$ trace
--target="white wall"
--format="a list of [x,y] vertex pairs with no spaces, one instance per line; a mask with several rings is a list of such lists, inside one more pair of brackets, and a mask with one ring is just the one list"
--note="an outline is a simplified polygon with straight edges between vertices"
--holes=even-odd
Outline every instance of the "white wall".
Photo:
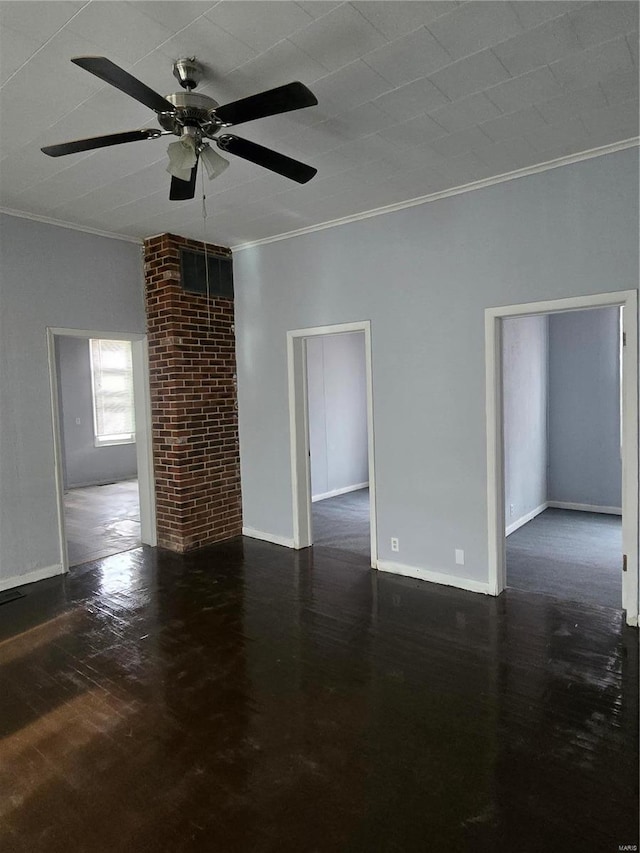
[[5,586],[24,580],[56,573],[60,568],[52,421],[46,329],[50,327],[145,333],[141,247],[132,243],[92,235],[11,216],[0,214],[0,585]]
[[619,308],[613,307],[594,310],[570,312],[549,316],[549,449],[550,459],[548,500],[600,507],[621,508],[619,328]]
[[[484,308],[638,287],[638,151],[630,149],[423,205],[234,253],[242,487],[245,525],[291,540],[293,534],[286,345],[286,330],[370,319],[372,326],[372,362],[379,557],[485,583],[488,579]],[[454,548],[465,549],[465,566],[455,565]],[[392,555],[389,537],[399,537],[400,552]]]
[[96,447],[94,441],[93,406],[89,339],[64,336],[57,336],[55,341],[58,376],[64,476],[65,488],[104,484],[136,477],[137,469],[135,443]]
[[548,318],[544,315],[504,319],[502,329],[503,359],[504,459],[505,496],[505,525],[508,530],[547,502],[547,475],[548,453],[547,426],[548,398]]
[[307,370],[311,482],[313,499],[339,494],[368,483],[368,460],[364,332],[310,337],[307,341]]

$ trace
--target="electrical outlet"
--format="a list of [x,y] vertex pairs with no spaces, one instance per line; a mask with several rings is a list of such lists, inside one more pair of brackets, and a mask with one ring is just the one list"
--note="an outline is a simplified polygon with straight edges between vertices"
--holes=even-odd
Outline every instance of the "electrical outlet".
[[464,565],[464,550],[460,549],[455,549],[455,560],[456,564],[460,565]]
[[511,518],[514,516],[515,506],[514,504],[510,504],[509,509],[509,513]]
[[399,552],[399,542],[398,538],[392,537],[391,540],[391,550],[394,552]]

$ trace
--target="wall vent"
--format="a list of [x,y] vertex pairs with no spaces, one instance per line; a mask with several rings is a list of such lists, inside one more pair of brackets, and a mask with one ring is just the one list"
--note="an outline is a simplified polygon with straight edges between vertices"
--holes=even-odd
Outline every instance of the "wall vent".
[[[206,260],[209,274],[209,294],[213,297],[228,299],[234,299],[232,257],[212,253],[208,251]],[[207,291],[207,284],[204,252],[182,248],[180,252],[181,282],[184,291],[206,295]]]

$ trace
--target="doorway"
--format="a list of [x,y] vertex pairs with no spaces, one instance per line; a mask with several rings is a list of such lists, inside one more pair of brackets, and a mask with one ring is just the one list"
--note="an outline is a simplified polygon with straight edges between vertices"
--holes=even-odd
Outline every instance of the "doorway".
[[[488,497],[490,587],[493,594],[499,594],[507,586],[506,533],[516,529],[518,518],[510,523],[511,502],[505,487],[505,417],[503,345],[505,338],[505,324],[515,318],[541,318],[548,314],[551,321],[562,313],[588,311],[599,308],[621,308],[623,317],[621,331],[623,343],[619,354],[622,377],[620,398],[621,422],[620,434],[622,534],[617,571],[621,587],[621,599],[617,606],[625,610],[628,624],[637,625],[638,617],[638,411],[637,294],[635,290],[489,309],[485,311],[486,354]],[[574,512],[595,508],[561,501],[545,500],[522,519],[523,524],[538,516],[541,520],[550,506],[551,514],[566,511]],[[581,549],[588,549],[588,534],[584,527],[577,534]],[[549,517],[555,536],[564,536],[559,519]],[[615,530],[602,531],[611,543],[615,541]],[[598,513],[613,515],[613,507],[597,507],[605,512]],[[614,518],[604,520],[611,527],[615,526]],[[534,545],[530,556],[537,556]]]
[[153,470],[151,454],[150,423],[146,338],[142,335],[56,328],[47,330],[52,405],[61,563],[65,572],[74,566],[147,544],[156,545]]
[[372,568],[377,568],[376,505],[373,437],[373,417],[370,322],[359,322],[291,331],[287,333],[288,358],[294,548],[299,549],[316,544],[366,556]]
[[328,548],[345,556],[370,558],[366,369],[364,332],[351,332],[341,334],[313,336],[305,339],[307,377],[307,406],[309,431],[312,534],[315,547]]
[[622,606],[622,575],[620,415],[621,411],[621,347],[620,320],[622,309],[612,306],[502,319],[506,567],[507,587],[618,609]]

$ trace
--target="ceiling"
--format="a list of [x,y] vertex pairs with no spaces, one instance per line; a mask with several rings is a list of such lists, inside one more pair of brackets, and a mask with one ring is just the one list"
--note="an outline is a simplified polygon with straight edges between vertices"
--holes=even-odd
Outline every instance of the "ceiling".
[[194,2],[182,0],[160,2],[75,2],[0,2],[0,202],[3,209],[141,239],[167,230],[202,240],[203,228],[200,180],[194,201],[168,201],[167,137],[51,159],[40,152],[41,145],[157,125],[155,113],[68,61],[78,55],[104,55],[163,95],[180,89],[172,74],[172,59],[195,55],[207,68],[199,90],[224,103],[295,80],[305,82],[319,99],[316,107],[252,122],[233,129],[236,134],[318,167],[318,175],[303,186],[233,156],[224,174],[207,185],[207,240],[237,246],[423,196],[638,136],[638,2],[570,2],[537,0],[450,2],[383,0],[344,2]]

